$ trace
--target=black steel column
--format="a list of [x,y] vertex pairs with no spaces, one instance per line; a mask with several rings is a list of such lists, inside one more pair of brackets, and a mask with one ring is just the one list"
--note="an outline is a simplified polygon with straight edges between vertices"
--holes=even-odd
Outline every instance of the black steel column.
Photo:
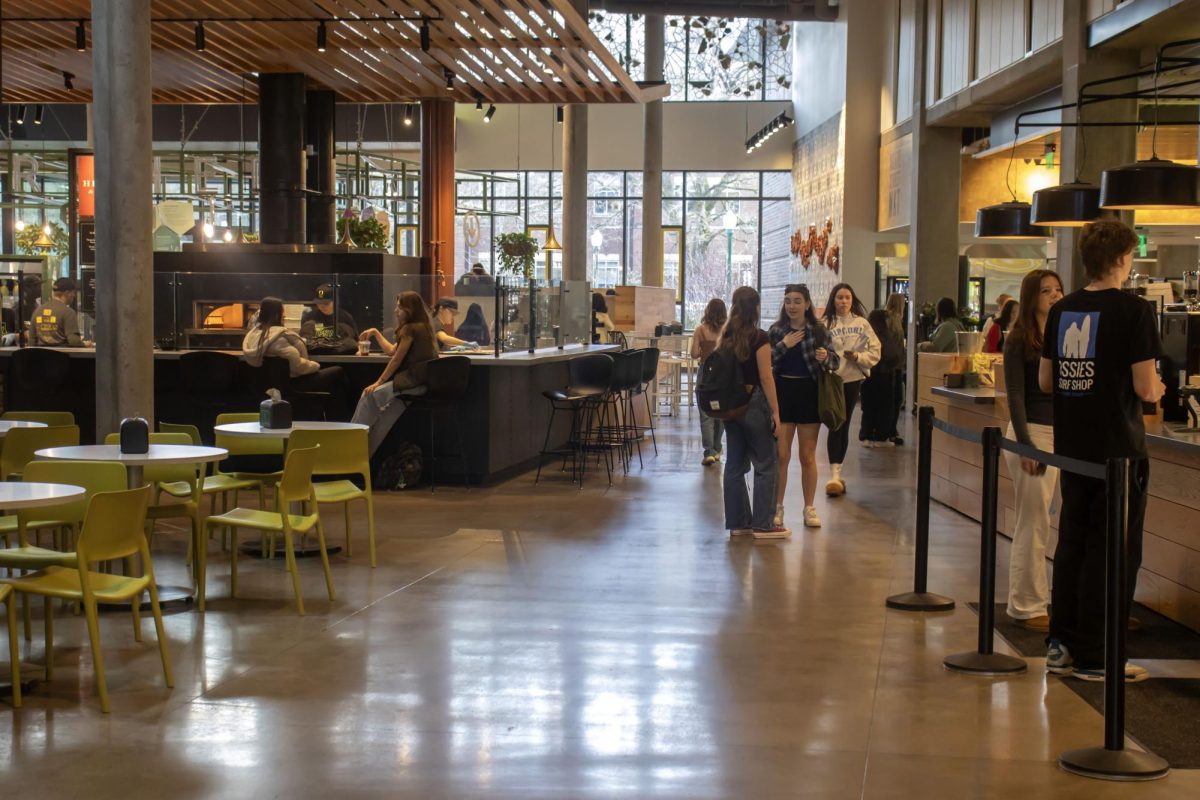
[[305,240],[305,95],[304,90],[305,76],[301,73],[264,73],[259,76],[259,154],[260,160],[261,240],[262,244],[303,244]]
[[332,244],[336,242],[335,126],[336,94],[330,90],[310,90],[305,94],[305,140],[307,156],[306,186],[310,193],[306,197],[306,224],[307,242],[311,244]]

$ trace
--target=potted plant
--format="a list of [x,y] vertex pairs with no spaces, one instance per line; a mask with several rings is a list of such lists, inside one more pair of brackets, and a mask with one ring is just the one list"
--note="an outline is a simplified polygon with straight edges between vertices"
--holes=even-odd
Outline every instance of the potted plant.
[[538,248],[538,243],[534,238],[524,233],[516,232],[499,235],[495,240],[497,247],[499,266],[499,272],[528,280],[532,277],[535,258]]
[[339,239],[344,239],[347,226],[349,226],[349,233],[355,247],[366,249],[387,250],[389,234],[387,230],[382,224],[372,217],[365,220],[359,219],[357,215],[349,217],[344,215],[337,222],[337,231]]

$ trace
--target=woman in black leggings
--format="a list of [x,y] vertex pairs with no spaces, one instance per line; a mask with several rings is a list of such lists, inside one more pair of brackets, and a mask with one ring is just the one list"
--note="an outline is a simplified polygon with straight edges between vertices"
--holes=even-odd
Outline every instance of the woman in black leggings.
[[831,337],[830,349],[842,358],[837,371],[844,383],[846,419],[838,429],[830,431],[827,441],[827,450],[832,476],[826,485],[827,496],[836,497],[846,493],[846,484],[840,470],[848,448],[851,418],[858,401],[862,381],[869,376],[871,368],[880,361],[881,345],[866,317],[866,310],[848,283],[840,283],[833,288],[824,310],[824,321]]

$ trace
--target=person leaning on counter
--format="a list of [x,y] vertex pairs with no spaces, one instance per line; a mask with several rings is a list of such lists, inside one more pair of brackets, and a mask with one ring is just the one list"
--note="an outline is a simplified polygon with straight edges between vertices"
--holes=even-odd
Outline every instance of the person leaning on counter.
[[33,346],[58,346],[81,347],[85,344],[79,331],[79,316],[71,306],[75,299],[77,291],[75,282],[69,278],[59,278],[54,282],[52,298],[38,306],[32,317],[31,332],[31,341]]
[[432,326],[439,349],[444,350],[454,347],[468,345],[478,346],[476,342],[469,342],[451,335],[447,329],[454,325],[455,315],[459,308],[457,300],[451,297],[440,299],[435,303]]

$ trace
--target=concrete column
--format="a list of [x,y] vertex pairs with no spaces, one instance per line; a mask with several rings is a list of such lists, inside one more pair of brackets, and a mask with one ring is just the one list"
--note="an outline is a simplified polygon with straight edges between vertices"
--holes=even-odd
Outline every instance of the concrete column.
[[[642,285],[662,287],[663,282],[662,223],[663,108],[661,99],[644,105],[643,199],[642,212]],[[648,81],[663,81],[664,63],[664,24],[662,15],[647,14],[645,22],[645,76]]]
[[[1149,274],[1159,277],[1179,279],[1185,271],[1190,271],[1200,269],[1200,246],[1194,245],[1158,245],[1157,250],[1157,260]],[[1146,272],[1145,266],[1140,265],[1139,271]]]
[[910,254],[910,281],[909,298],[911,306],[908,357],[908,402],[912,402],[916,395],[916,326],[922,305],[927,302],[935,303],[942,297],[958,298],[959,255],[958,204],[959,200],[961,129],[928,126],[926,118],[925,66],[926,48],[927,4],[918,2],[916,6],[916,25],[914,33],[914,96],[912,124],[911,217],[909,236]]
[[887,23],[887,17],[871,4],[850,2],[842,5],[841,12],[846,32],[845,60],[846,78],[844,113],[844,176],[841,270],[843,279],[852,284],[870,308],[873,295],[875,244],[878,239],[879,157],[880,146],[879,123]]
[[[1085,3],[1063,3],[1063,103],[1074,102],[1082,85],[1086,82],[1136,71],[1139,67],[1137,51],[1103,49],[1089,50],[1087,43],[1087,12]],[[1136,158],[1136,128],[1102,127],[1085,128],[1064,127],[1061,134],[1060,155],[1060,173],[1063,183],[1076,177],[1099,186],[1103,169],[1133,162]],[[1087,284],[1077,249],[1080,228],[1058,228],[1056,234],[1057,270],[1068,292]],[[1133,99],[1088,105],[1083,111],[1084,121],[1092,122],[1130,120],[1137,119],[1137,104]],[[1113,94],[1136,89],[1136,81],[1124,81],[1096,87],[1095,92]],[[1063,111],[1063,122],[1078,122],[1078,112],[1070,109]],[[1126,212],[1122,218],[1129,224],[1133,223],[1132,212]]]
[[154,423],[153,373],[152,208],[149,197],[152,180],[151,74],[150,5],[142,0],[94,0],[92,7],[96,201],[96,348],[96,439],[116,430],[122,417],[142,415]]

